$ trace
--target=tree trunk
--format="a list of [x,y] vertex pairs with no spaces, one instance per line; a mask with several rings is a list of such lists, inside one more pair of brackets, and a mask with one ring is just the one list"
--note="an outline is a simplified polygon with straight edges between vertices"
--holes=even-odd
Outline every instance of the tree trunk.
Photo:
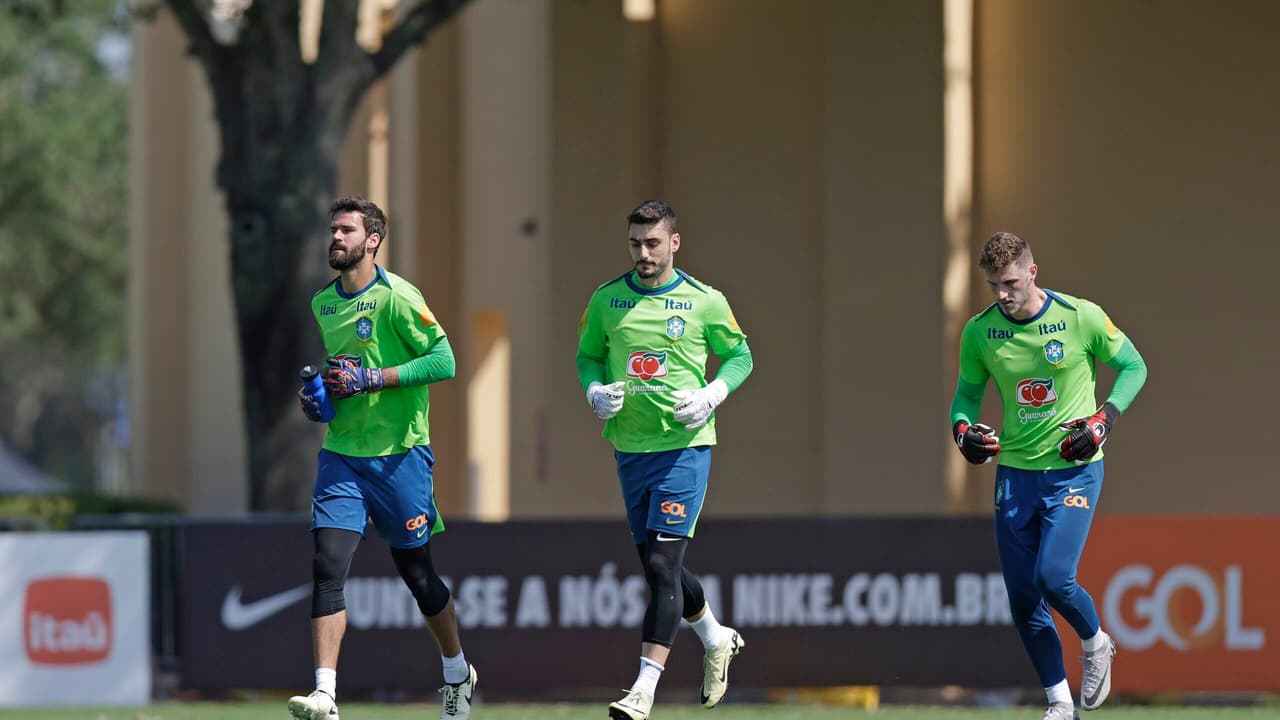
[[[229,188],[227,205],[232,229],[232,268],[245,405],[251,509],[286,511],[307,508],[322,431],[299,412],[296,394],[300,384],[298,372],[302,365],[323,363],[324,351],[311,314],[310,299],[331,277],[324,262],[326,255],[325,231],[335,172],[301,149],[288,152],[299,157],[283,164],[303,169],[306,181],[283,177],[272,178],[277,186],[248,194]],[[264,204],[254,198],[274,198],[276,203]]]
[[234,40],[214,36],[206,4],[193,0],[167,0],[208,77],[222,142],[216,182],[225,193],[230,226],[231,265],[245,403],[251,510],[291,511],[307,508],[321,430],[302,416],[296,400],[301,365],[323,363],[324,351],[310,311],[311,296],[333,277],[327,268],[327,213],[334,189],[343,139],[363,93],[407,52],[465,5],[468,0],[421,0],[401,12],[399,21],[384,34],[381,49],[368,53],[355,42],[360,0],[327,0],[323,4],[318,57],[309,65],[300,57],[298,0],[260,0],[251,3],[235,23]]

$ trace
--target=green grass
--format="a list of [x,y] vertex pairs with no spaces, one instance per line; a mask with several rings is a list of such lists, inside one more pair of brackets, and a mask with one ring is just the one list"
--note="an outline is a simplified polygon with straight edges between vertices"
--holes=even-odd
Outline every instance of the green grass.
[[[744,705],[724,705],[710,713],[695,705],[658,705],[651,720],[911,720],[1038,720],[1041,709],[1029,707],[1008,709],[886,707],[872,714],[859,709],[797,705]],[[259,720],[263,719],[290,720],[282,702],[254,702],[250,703],[162,703],[139,708],[40,708],[0,709],[0,720]],[[1085,715],[1086,720],[1280,720],[1280,707],[1234,708],[1196,707],[1109,707],[1100,712]],[[475,720],[608,720],[604,704],[498,704],[487,706],[478,703],[472,714]],[[340,706],[343,720],[430,720],[437,717],[438,707],[419,704],[396,705],[351,703]]]

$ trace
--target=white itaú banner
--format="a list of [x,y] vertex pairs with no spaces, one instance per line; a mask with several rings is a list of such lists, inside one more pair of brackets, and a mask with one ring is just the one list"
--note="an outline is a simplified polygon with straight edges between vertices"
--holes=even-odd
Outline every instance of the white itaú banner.
[[150,604],[149,585],[149,538],[145,532],[0,533],[0,647],[0,706],[65,705],[143,705],[151,700]]

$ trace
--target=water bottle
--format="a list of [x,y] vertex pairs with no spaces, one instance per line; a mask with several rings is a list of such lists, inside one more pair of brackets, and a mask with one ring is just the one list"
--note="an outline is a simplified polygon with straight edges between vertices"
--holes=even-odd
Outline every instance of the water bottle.
[[321,410],[320,422],[329,422],[334,417],[335,411],[332,403],[327,394],[326,389],[316,367],[308,365],[301,369],[300,376],[308,393],[316,397],[320,404]]

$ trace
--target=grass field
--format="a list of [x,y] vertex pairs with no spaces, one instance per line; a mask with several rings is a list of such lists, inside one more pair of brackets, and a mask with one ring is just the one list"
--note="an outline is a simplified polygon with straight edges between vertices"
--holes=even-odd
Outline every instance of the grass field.
[[[1029,707],[1008,709],[886,707],[874,712],[848,708],[795,705],[725,705],[711,713],[695,705],[657,706],[651,720],[862,720],[1038,720],[1042,709]],[[255,703],[204,703],[158,704],[137,708],[52,708],[0,709],[0,719],[9,720],[290,720],[281,702]],[[1280,720],[1280,707],[1234,708],[1200,707],[1115,707],[1084,715],[1085,720]],[[604,704],[499,704],[488,706],[477,704],[473,711],[473,720],[608,720]],[[421,705],[341,704],[340,709],[343,720],[432,720],[438,716],[438,706]]]

